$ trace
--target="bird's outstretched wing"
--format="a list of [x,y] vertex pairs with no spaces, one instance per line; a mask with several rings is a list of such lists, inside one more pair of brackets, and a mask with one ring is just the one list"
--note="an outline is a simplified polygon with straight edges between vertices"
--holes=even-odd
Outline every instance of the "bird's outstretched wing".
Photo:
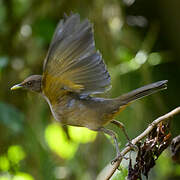
[[95,50],[95,47],[93,35],[93,29],[91,24],[87,19],[81,22],[78,14],[73,14],[60,21],[56,29],[46,58],[44,64],[43,80],[42,87],[43,91],[47,97],[53,96],[56,93],[62,89],[69,91],[76,92],[86,95],[91,94],[101,93],[110,87],[110,76],[103,61],[101,54]]

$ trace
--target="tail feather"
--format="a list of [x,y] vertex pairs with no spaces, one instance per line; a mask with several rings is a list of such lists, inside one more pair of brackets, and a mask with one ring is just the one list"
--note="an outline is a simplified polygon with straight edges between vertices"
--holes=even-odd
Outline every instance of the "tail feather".
[[141,98],[157,92],[162,90],[167,89],[167,84],[168,80],[161,80],[163,81],[159,81],[142,87],[125,94],[115,99],[121,104],[119,105],[124,105],[129,103],[130,102]]

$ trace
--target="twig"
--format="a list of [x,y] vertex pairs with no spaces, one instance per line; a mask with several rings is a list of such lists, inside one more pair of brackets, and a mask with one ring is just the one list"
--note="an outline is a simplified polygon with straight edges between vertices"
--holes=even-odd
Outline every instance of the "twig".
[[[132,140],[132,144],[134,144],[134,145],[150,133],[156,125],[163,121],[164,121],[170,118],[179,113],[180,113],[180,107],[178,107],[176,108],[170,112],[154,120],[147,128],[147,129],[138,136]],[[112,165],[108,165],[106,168],[101,171],[97,178],[97,180],[109,180],[113,175],[119,166],[122,160],[122,158],[120,158],[117,162]],[[126,155],[132,148],[131,146],[128,146],[124,148],[121,152],[122,157]]]

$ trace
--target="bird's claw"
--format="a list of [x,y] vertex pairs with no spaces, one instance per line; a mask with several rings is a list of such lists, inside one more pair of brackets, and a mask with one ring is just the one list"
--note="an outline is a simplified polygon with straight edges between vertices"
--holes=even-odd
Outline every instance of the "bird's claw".
[[118,153],[118,154],[115,159],[114,158],[111,162],[111,165],[113,165],[118,161],[123,159],[127,160],[130,159],[124,156],[120,154],[122,153]]
[[126,144],[126,147],[130,146],[133,150],[138,151],[138,147],[130,141]]

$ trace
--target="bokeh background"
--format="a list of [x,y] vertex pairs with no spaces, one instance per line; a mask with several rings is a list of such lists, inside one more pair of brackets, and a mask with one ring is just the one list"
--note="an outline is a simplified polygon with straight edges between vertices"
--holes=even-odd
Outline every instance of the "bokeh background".
[[[158,117],[179,106],[180,102],[180,13],[180,0],[156,0],[80,0],[0,0],[0,180],[57,180],[61,179],[86,180],[95,179],[100,172],[113,158],[116,155],[110,139],[102,134],[97,134],[84,128],[63,127],[55,122],[50,113],[48,105],[41,97],[34,93],[23,91],[10,92],[10,87],[32,74],[41,74],[43,61],[45,57],[55,28],[60,18],[62,18],[64,13],[76,12],[79,13],[82,19],[88,18],[94,25],[94,31],[96,46],[102,54],[112,78],[112,89],[108,92],[99,96],[106,97],[115,97],[146,84],[165,79],[169,79],[168,89],[140,100],[132,104],[117,117],[126,127],[128,133],[131,138],[135,137],[146,128],[148,124]],[[169,150],[166,150],[157,161],[155,166],[149,176],[149,180],[174,180],[180,178],[180,165],[176,164],[172,162]],[[180,134],[180,116],[176,116],[171,123],[172,135],[173,137]],[[114,129],[119,136],[120,148],[124,147],[126,140],[120,130],[113,126],[108,126],[108,128]],[[113,179],[120,179],[121,174],[116,174]],[[127,166],[127,161],[123,166]]]

